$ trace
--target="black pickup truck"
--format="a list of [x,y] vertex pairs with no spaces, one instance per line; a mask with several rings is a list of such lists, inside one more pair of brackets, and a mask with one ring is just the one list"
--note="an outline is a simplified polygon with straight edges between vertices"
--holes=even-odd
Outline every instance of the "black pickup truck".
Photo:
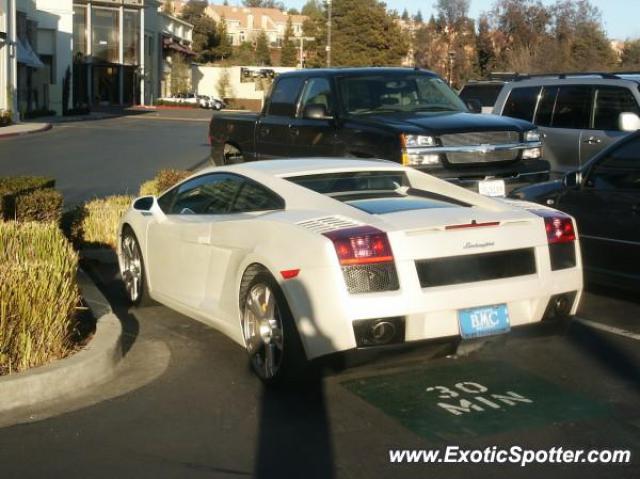
[[542,159],[542,145],[540,135],[533,124],[513,118],[473,114],[441,78],[429,71],[407,68],[347,68],[343,69],[306,69],[279,75],[272,86],[261,113],[215,113],[210,121],[211,162],[218,165],[246,161],[292,157],[346,157],[379,158],[402,163],[490,195],[503,195],[515,187],[548,179],[549,163]]

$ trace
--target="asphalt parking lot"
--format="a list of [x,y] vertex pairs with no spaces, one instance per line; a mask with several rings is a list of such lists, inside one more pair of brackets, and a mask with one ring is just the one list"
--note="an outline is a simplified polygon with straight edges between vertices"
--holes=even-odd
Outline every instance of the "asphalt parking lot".
[[[127,354],[114,381],[43,408],[26,412],[19,419],[26,423],[0,428],[0,461],[7,477],[71,476],[76,477],[350,477],[463,477],[469,475],[526,477],[580,477],[597,469],[598,477],[636,477],[640,471],[635,457],[640,450],[640,356],[637,339],[590,328],[578,323],[550,323],[492,339],[479,347],[423,346],[407,352],[372,358],[350,369],[325,371],[297,388],[278,390],[265,389],[249,370],[245,352],[217,331],[161,306],[127,310],[115,267],[94,266],[94,270],[126,329]],[[452,445],[471,448],[520,446],[524,448],[631,449],[633,463],[626,465],[595,465],[585,464],[536,466],[452,464],[390,464],[389,449],[435,449]],[[612,326],[616,317],[639,318],[640,305],[628,297],[613,298],[599,292],[586,294],[578,316]],[[454,408],[462,398],[468,401],[466,409]]]
[[[523,329],[481,343],[425,345],[401,353],[378,356],[347,369],[325,369],[294,389],[265,389],[250,371],[245,351],[219,332],[161,306],[129,310],[125,303],[121,283],[114,266],[87,263],[125,328],[125,356],[114,380],[50,404],[0,418],[0,469],[5,477],[315,477],[321,478],[420,477],[583,477],[586,473],[605,478],[640,477],[640,302],[635,295],[594,288],[584,295],[577,320]],[[0,174],[33,174],[54,175],[69,204],[105,194],[132,192],[160,167],[190,168],[202,163],[207,157],[206,124],[209,112],[175,112],[55,126],[51,132],[0,142]],[[475,448],[519,446],[525,448],[630,449],[633,461],[626,465],[573,464],[536,466],[457,464],[391,464],[389,449],[440,449],[449,446]]]

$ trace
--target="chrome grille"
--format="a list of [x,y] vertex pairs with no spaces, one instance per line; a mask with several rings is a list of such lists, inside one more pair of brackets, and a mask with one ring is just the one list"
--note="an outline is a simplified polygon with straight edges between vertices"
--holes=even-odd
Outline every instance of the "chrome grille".
[[[486,132],[473,132],[443,135],[441,137],[443,147],[461,147],[485,145],[495,145],[516,144],[520,142],[520,133],[513,131],[490,131]],[[517,160],[518,150],[502,150],[504,151],[472,152],[451,152],[446,154],[448,162],[452,164],[468,164],[507,161]]]
[[486,132],[472,132],[442,135],[441,137],[442,145],[446,147],[454,147],[478,145],[490,145],[509,144],[520,143],[520,133],[513,131],[488,131]]

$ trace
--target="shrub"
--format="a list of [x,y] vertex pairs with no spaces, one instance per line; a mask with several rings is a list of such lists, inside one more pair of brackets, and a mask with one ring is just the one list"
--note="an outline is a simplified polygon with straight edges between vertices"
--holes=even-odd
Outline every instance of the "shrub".
[[12,124],[12,115],[11,111],[5,110],[1,111],[0,112],[0,127],[8,126]]
[[15,205],[15,220],[22,222],[36,221],[41,222],[52,222],[58,225],[62,216],[63,198],[61,193],[53,189],[46,189],[42,190],[37,190],[17,197]]
[[192,173],[186,170],[170,169],[161,169],[157,174],[154,179],[156,183],[157,191],[157,195],[167,190],[179,182],[191,175]]
[[58,227],[51,223],[22,223],[8,222],[0,224],[0,373],[9,373],[41,365],[68,354],[73,345],[72,338],[76,326],[75,309],[80,302],[76,279],[78,257]]
[[55,187],[55,181],[53,178],[32,176],[21,176],[17,177],[0,177],[0,220],[4,219],[8,220],[16,218],[16,206],[17,198],[23,195],[28,194],[37,190],[49,189]]
[[107,247],[116,248],[118,240],[118,227],[122,217],[133,201],[132,196],[117,195],[91,201],[78,208],[74,212],[67,228],[72,239],[77,246]]
[[139,191],[139,196],[141,196],[158,195],[157,182],[154,180],[149,180],[141,184]]

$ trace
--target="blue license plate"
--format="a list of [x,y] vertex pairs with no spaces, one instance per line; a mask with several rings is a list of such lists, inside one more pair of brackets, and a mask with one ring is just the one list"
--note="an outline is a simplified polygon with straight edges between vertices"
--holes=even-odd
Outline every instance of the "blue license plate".
[[458,313],[460,331],[462,338],[473,338],[504,333],[510,331],[510,322],[507,304],[500,304],[481,307],[459,310]]

